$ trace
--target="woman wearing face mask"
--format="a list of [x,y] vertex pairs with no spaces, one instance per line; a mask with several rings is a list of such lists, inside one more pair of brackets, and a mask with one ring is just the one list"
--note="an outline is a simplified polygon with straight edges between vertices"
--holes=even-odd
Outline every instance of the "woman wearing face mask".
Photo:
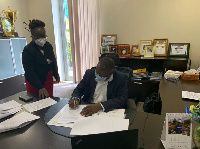
[[57,64],[52,45],[47,41],[46,42],[47,38],[45,28],[45,23],[39,20],[32,19],[34,20],[30,20],[29,27],[31,34],[32,40],[28,45],[24,47],[24,49],[22,53],[22,63],[24,68],[25,74],[25,80],[28,94],[29,93],[34,94],[38,94],[40,98],[41,97],[43,98],[46,97],[53,96],[53,75],[57,82],[61,81],[59,76]]

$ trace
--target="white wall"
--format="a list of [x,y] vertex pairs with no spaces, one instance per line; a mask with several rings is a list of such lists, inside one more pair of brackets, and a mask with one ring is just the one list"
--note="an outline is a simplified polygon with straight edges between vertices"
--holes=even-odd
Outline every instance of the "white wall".
[[54,30],[53,25],[53,21],[51,4],[51,0],[8,0],[0,0],[0,12],[2,12],[2,10],[7,10],[9,5],[11,10],[17,10],[18,12],[18,18],[15,24],[16,31],[17,31],[20,37],[25,37],[27,38],[27,42],[28,44],[31,40],[30,36],[31,36],[30,32],[29,32],[26,30],[24,30],[25,26],[23,23],[24,21],[29,24],[29,20],[35,19],[39,19],[45,22],[46,26],[46,30],[48,37],[48,41],[53,45],[54,51],[56,54],[55,45]]
[[0,0],[0,13],[4,10],[8,10],[8,6],[10,6],[10,9],[14,11],[15,10],[19,11],[18,12],[18,18],[15,23],[15,28],[18,33],[20,37],[26,37],[28,42],[30,41],[30,33],[26,30],[24,30],[25,26],[23,23],[24,21],[27,22],[28,22],[29,18],[28,14],[27,1],[28,0]]
[[[53,26],[53,22],[52,9],[51,0],[28,0],[27,3],[29,18],[30,20],[34,19],[38,19],[44,21],[46,25],[45,27],[48,38],[47,40],[51,43],[54,49],[55,54],[56,54],[55,45],[54,30]],[[21,0],[17,0],[19,1]]]
[[118,43],[138,44],[140,40],[146,39],[151,40],[158,38],[168,38],[169,43],[178,42],[182,42],[191,43],[190,53],[190,57],[192,61],[192,68],[196,68],[200,66],[200,10],[199,8],[200,4],[200,0],[194,0],[190,1],[186,0],[101,0],[101,34],[117,34],[117,39]]

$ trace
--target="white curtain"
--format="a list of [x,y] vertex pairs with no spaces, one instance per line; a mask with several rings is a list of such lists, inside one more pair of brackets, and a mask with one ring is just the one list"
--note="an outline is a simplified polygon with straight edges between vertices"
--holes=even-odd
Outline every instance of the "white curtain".
[[69,21],[71,44],[72,54],[73,64],[74,82],[77,83],[81,80],[86,70],[92,68],[90,67],[96,66],[98,62],[98,58],[100,54],[100,26],[99,28],[100,20],[100,0],[68,0]]

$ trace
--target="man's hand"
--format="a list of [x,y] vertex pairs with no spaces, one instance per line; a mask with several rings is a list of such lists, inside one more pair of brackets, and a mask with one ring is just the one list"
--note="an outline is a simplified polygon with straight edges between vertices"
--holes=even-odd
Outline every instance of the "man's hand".
[[98,112],[98,111],[102,109],[101,104],[99,103],[95,103],[97,104],[91,104],[82,109],[81,113],[79,113],[83,116],[87,116],[86,117],[93,115],[93,114]]
[[49,94],[45,88],[43,88],[39,90],[39,97],[42,98],[49,97]]
[[79,104],[78,98],[76,97],[72,98],[69,100],[69,107],[73,108],[77,108]]

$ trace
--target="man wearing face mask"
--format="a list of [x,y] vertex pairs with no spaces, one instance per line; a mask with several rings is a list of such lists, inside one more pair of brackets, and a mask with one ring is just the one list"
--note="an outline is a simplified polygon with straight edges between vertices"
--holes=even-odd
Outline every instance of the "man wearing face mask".
[[124,74],[116,70],[115,69],[115,64],[114,62],[111,58],[107,57],[103,57],[99,62],[96,68],[97,69],[92,69],[86,70],[86,71],[83,78],[74,90],[72,94],[72,96],[69,102],[69,107],[73,108],[77,108],[80,103],[83,102],[89,105],[84,108],[83,109],[80,114],[84,116],[90,116],[95,113],[96,113],[101,110],[105,111],[106,112],[110,111],[114,109],[122,108],[126,108],[128,93],[127,83],[128,77]]
[[54,54],[52,45],[48,42],[46,41],[47,39],[45,28],[45,23],[39,20],[33,19],[34,20],[30,20],[29,27],[31,34],[32,40],[28,45],[24,47],[24,49],[22,53],[22,63],[24,68],[25,74],[25,79],[27,90],[27,92],[33,94],[37,94],[42,98],[53,96],[53,75],[58,83],[60,80],[60,78],[58,73],[58,69],[56,59]]

